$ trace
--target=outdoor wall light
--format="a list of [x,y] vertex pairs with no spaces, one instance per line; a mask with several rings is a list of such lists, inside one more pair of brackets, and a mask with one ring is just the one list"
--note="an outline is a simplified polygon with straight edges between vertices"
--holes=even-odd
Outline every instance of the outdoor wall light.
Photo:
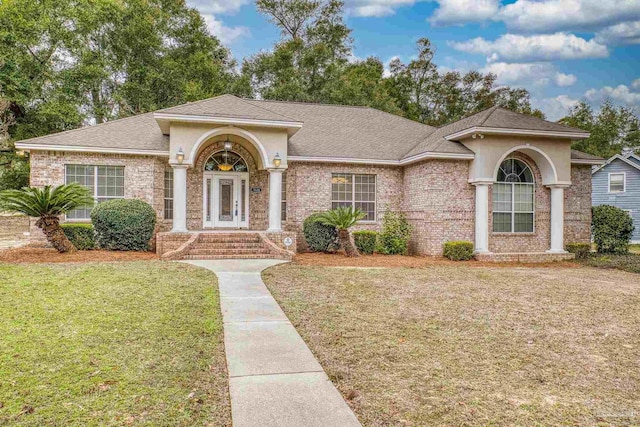
[[180,147],[176,155],[176,158],[179,164],[182,164],[184,160],[185,154],[182,148],[183,147]]
[[279,168],[281,164],[281,159],[278,153],[276,153],[273,160],[273,164],[275,168]]

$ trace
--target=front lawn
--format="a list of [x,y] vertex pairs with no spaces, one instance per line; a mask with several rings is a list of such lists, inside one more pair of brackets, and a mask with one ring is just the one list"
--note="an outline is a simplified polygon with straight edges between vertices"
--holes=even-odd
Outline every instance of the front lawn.
[[470,425],[640,425],[640,280],[636,274],[587,268],[493,267],[479,268],[461,263],[456,265],[435,264],[429,268],[411,269],[402,268],[378,269],[280,265],[262,273],[266,283],[286,313],[365,426]]
[[201,425],[226,426],[231,424],[221,318],[215,276],[210,272],[181,264],[148,261],[126,263],[63,265],[0,265],[0,425],[41,426]]

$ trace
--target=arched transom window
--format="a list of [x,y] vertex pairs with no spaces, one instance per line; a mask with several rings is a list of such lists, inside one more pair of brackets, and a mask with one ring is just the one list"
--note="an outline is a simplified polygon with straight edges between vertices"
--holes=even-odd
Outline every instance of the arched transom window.
[[503,161],[498,172],[497,181],[493,186],[493,232],[520,233],[533,232],[535,207],[534,190],[535,186],[533,173],[529,166],[520,160],[510,158]]
[[247,165],[243,158],[235,152],[227,151],[222,151],[213,154],[206,162],[204,168],[205,171],[240,172],[247,172],[248,170]]

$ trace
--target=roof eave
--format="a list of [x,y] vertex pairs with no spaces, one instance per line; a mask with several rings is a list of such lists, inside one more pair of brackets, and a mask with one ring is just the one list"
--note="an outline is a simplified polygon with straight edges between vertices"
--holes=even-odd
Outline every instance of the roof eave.
[[399,160],[391,159],[378,159],[356,158],[343,157],[323,156],[288,156],[288,161],[330,163],[343,163],[366,164],[397,166],[402,166],[420,161],[426,159],[441,159],[464,160],[473,160],[475,156],[471,153],[454,153],[432,152],[425,152]]
[[530,136],[549,137],[576,140],[584,139],[589,137],[591,133],[578,131],[574,132],[567,131],[567,132],[521,129],[484,127],[482,126],[474,126],[446,136],[445,139],[452,141],[458,141],[462,139],[470,137],[475,138],[477,134],[483,135],[487,134],[492,135],[507,135]]
[[619,154],[617,154],[599,164],[599,167],[593,170],[592,175],[601,170],[606,166],[613,162],[615,160],[620,160],[637,169],[640,170],[640,165],[639,165],[634,162],[630,161],[625,157]]
[[98,153],[120,154],[139,155],[157,156],[164,157],[169,157],[169,151],[159,150],[135,149],[131,149],[108,147],[99,147],[79,146],[44,144],[34,144],[20,141],[15,143],[15,147],[18,149],[29,152],[34,151],[50,151],[73,152]]
[[165,113],[155,112],[154,116],[164,135],[169,135],[169,125],[171,122],[192,123],[204,123],[225,125],[252,126],[286,129],[290,136],[296,133],[302,127],[303,123],[298,121],[269,120],[230,117],[202,115],[193,115],[169,113]]

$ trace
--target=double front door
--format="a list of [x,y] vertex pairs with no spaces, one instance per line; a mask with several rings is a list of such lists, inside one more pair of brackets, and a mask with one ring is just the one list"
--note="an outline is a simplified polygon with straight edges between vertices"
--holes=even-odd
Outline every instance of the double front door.
[[227,172],[223,173],[204,173],[203,198],[204,204],[203,208],[204,228],[248,228],[249,206],[249,199],[248,195],[249,191],[249,175],[246,173]]

